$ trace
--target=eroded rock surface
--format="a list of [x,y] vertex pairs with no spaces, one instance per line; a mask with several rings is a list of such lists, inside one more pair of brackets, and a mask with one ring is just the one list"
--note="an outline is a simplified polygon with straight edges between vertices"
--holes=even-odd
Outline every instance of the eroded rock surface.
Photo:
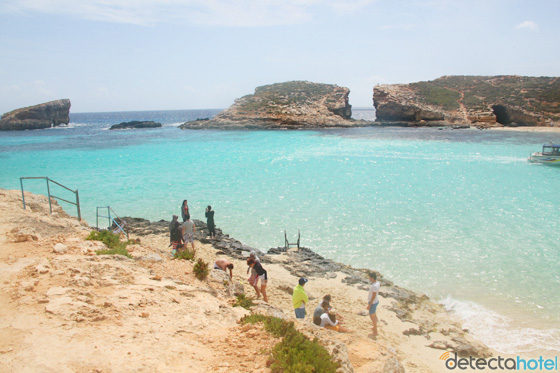
[[290,129],[324,128],[333,127],[349,127],[366,126],[369,122],[351,119],[351,106],[349,102],[350,89],[336,85],[316,83],[305,81],[293,81],[257,87],[254,94],[245,96],[236,100],[234,104],[211,119],[200,119],[184,123],[180,128],[185,129],[200,129],[213,128],[236,129],[277,129],[281,128]]
[[29,107],[19,109],[3,114],[0,120],[0,130],[28,130],[49,128],[69,123],[69,113],[71,104],[69,99],[61,99]]
[[445,76],[432,81],[420,82],[408,84],[380,85],[374,87],[374,103],[378,122],[399,123],[418,125],[472,125],[480,127],[495,126],[560,126],[560,79],[555,77],[491,76]]

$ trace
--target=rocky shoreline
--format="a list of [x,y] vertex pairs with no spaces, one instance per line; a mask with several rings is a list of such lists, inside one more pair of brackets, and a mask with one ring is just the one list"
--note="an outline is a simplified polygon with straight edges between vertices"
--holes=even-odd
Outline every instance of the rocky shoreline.
[[[168,221],[151,222],[145,219],[125,218],[129,237],[134,243],[127,246],[129,257],[121,255],[97,255],[105,246],[102,242],[85,240],[92,230],[87,224],[67,215],[54,201],[51,215],[47,197],[26,193],[26,210],[22,209],[21,191],[0,190],[0,364],[6,372],[19,372],[24,367],[31,371],[127,372],[148,371],[185,372],[270,372],[267,362],[273,347],[279,341],[260,327],[239,325],[239,319],[251,312],[294,321],[298,330],[312,340],[316,338],[340,365],[339,372],[429,373],[447,371],[440,357],[447,350],[463,356],[483,357],[494,353],[472,338],[453,315],[424,295],[409,291],[383,280],[380,294],[379,319],[379,337],[371,335],[371,322],[365,311],[368,285],[363,271],[325,258],[306,248],[273,248],[259,254],[269,274],[268,293],[269,303],[254,299],[255,291],[247,284],[246,259],[251,248],[217,229],[218,238],[209,240],[205,223],[196,220],[196,258],[210,264],[225,257],[235,265],[232,279],[223,271],[211,269],[207,280],[201,281],[194,276],[194,262],[174,259],[170,255]],[[313,325],[309,315],[325,294],[332,294],[334,305],[350,333],[338,333]],[[308,316],[302,323],[295,320],[291,299],[292,290],[301,275],[310,278],[305,288],[309,297]],[[234,305],[237,294],[244,294],[255,302],[250,311]]]
[[[208,229],[205,223],[199,220],[193,219],[196,229],[194,236],[195,240],[212,246],[219,253],[235,259],[245,260],[251,251],[255,251],[263,263],[278,263],[278,256],[283,255],[288,258],[281,261],[282,265],[295,277],[335,278],[339,275],[346,276],[341,279],[341,283],[366,291],[370,288],[366,269],[360,269],[325,258],[306,247],[294,248],[278,247],[269,249],[266,253],[258,249],[246,245],[216,228],[216,239],[208,238]],[[398,286],[383,277],[381,273],[377,272],[381,287],[380,295],[395,302],[389,309],[402,321],[415,325],[404,331],[402,335],[420,335],[431,341],[430,334],[439,329],[437,323],[425,314],[448,313],[442,305],[434,302],[427,296]],[[443,329],[443,334],[452,338],[446,341],[438,340],[434,341],[427,346],[434,349],[455,351],[459,356],[488,357],[492,356],[491,350],[482,343],[467,339],[463,336],[469,331],[461,329],[460,324],[456,323],[450,327]],[[154,234],[168,235],[169,229],[169,222],[164,220],[154,222],[141,218],[123,217],[130,232],[139,236]],[[423,315],[419,318],[419,309]]]

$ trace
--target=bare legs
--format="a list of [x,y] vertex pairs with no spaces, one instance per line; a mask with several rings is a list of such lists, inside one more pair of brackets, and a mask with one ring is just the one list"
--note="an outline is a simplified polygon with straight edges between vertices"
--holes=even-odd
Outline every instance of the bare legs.
[[266,284],[262,285],[261,286],[261,292],[263,295],[263,300],[268,303],[268,300],[266,290]]
[[372,321],[373,327],[373,332],[374,336],[377,336],[378,334],[377,325],[378,319],[376,314],[374,313],[369,315]]
[[253,286],[257,294],[257,299],[260,299],[261,294],[259,289],[258,286]]

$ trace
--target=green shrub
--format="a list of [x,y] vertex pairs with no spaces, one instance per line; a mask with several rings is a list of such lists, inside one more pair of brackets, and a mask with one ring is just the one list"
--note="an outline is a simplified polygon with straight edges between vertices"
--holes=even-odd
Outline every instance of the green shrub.
[[256,314],[252,314],[241,319],[241,324],[263,322],[266,330],[276,337],[282,337],[282,341],[277,344],[274,348],[267,364],[273,372],[320,372],[335,373],[340,364],[334,361],[325,348],[319,344],[316,338],[312,341],[296,329],[293,322],[288,322],[275,317]]
[[132,256],[127,251],[126,247],[131,241],[126,241],[124,242],[120,241],[120,236],[108,230],[104,230],[100,231],[92,231],[86,238],[86,240],[94,240],[103,242],[109,249],[97,250],[95,254],[102,255],[123,255],[132,258]]
[[244,295],[246,294],[239,294],[236,299],[235,304],[234,302],[233,307],[237,307],[239,306],[244,308],[248,310],[250,309],[250,307],[254,306],[254,304],[251,298],[248,298]]
[[122,255],[132,259],[132,257],[129,253],[126,248],[113,248],[115,249],[111,249],[99,250],[94,252],[98,255]]
[[202,281],[206,279],[209,273],[208,264],[205,262],[200,258],[199,258],[193,267],[193,271],[195,275],[196,278]]
[[184,249],[180,251],[178,249],[173,255],[174,259],[193,260],[194,260],[195,254],[196,253],[192,250],[187,249],[189,248],[184,248]]
[[419,98],[427,104],[439,106],[448,110],[456,110],[460,108],[457,100],[461,98],[461,94],[453,90],[433,84],[433,82],[421,82],[409,84],[419,93]]

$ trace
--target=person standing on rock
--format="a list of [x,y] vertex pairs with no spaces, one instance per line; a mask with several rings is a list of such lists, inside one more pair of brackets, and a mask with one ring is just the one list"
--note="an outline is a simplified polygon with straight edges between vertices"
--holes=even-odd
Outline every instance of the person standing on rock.
[[368,295],[368,303],[367,310],[369,311],[369,315],[372,321],[373,327],[373,335],[376,336],[378,335],[378,331],[377,327],[378,319],[376,314],[376,310],[379,303],[378,295],[380,287],[380,283],[377,280],[377,276],[375,272],[371,271],[370,270],[369,277],[371,284]]
[[294,288],[293,293],[292,299],[296,317],[298,319],[304,319],[306,315],[305,305],[308,301],[308,297],[304,289],[304,285],[309,281],[303,277],[299,279],[298,285]]
[[187,200],[184,200],[181,206],[181,213],[183,221],[184,223],[187,219],[187,216],[190,216],[188,204]]
[[209,204],[208,206],[205,213],[205,214],[207,221],[207,226],[209,233],[209,237],[211,238],[215,238],[216,234],[215,233],[214,212]]
[[[267,272],[260,263],[251,258],[247,259],[247,263],[250,267],[256,271],[257,275],[250,283],[254,288],[257,294],[257,299],[259,299],[262,292],[264,302],[268,302],[266,290],[267,282]],[[257,285],[259,280],[261,281],[260,291]]]
[[193,252],[193,256],[196,252],[194,244],[194,233],[196,229],[195,225],[194,224],[190,219],[190,215],[186,215],[186,220],[183,224],[183,239],[185,247],[185,249],[187,245],[190,241],[192,248]]

